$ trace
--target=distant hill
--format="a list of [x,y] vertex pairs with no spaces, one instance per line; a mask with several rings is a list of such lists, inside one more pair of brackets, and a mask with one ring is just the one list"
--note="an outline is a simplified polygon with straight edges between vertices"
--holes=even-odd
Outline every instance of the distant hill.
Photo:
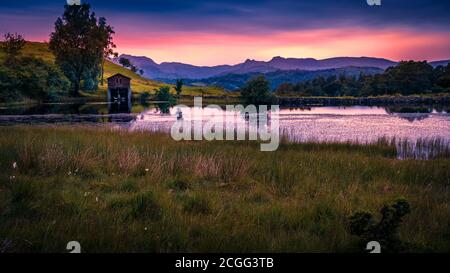
[[158,64],[148,57],[137,57],[125,54],[120,57],[128,58],[135,65],[144,70],[144,76],[155,79],[176,79],[180,78],[187,79],[201,79],[226,75],[227,74],[267,73],[281,70],[285,71],[290,70],[303,70],[310,71],[350,67],[368,67],[384,69],[391,66],[396,65],[396,62],[384,59],[364,57],[358,58],[351,57],[329,58],[331,59],[318,60],[310,58],[302,59],[275,57],[268,62],[251,60],[247,60],[243,63],[235,65],[205,66],[197,66],[180,63],[165,63]]
[[[391,66],[397,65],[397,62],[381,58],[365,57],[339,57],[320,60],[309,58],[291,58],[275,57],[269,62],[252,60],[249,59],[242,63],[235,65],[201,66],[172,62],[165,62],[158,64],[150,58],[141,56],[140,57],[124,54],[119,57],[128,58],[135,65],[144,70],[144,76],[149,78],[162,80],[185,79],[203,79],[213,77],[223,76],[229,74],[236,74],[234,75],[253,73],[264,73],[275,72],[280,70],[284,71],[297,70],[311,71],[351,67],[378,68],[383,70]],[[429,63],[434,66],[445,65],[450,61],[438,61]]]
[[143,69],[145,73],[144,76],[155,79],[177,79],[181,78],[186,79],[193,79],[206,78],[226,73],[231,70],[232,66],[225,65],[221,66],[215,66],[211,67],[203,66],[196,66],[188,64],[179,63],[173,62],[166,62],[158,64],[151,59],[147,57],[137,57],[130,55],[123,54],[119,57],[123,57],[129,59],[135,65],[141,69]]
[[272,72],[265,73],[253,72],[242,74],[230,74],[198,80],[184,80],[188,84],[198,86],[219,86],[229,90],[236,90],[243,86],[249,79],[255,76],[263,74],[270,83],[272,89],[276,89],[281,83],[296,83],[305,81],[320,77],[341,76],[339,75],[348,76],[353,76],[357,77],[361,74],[370,75],[381,73],[385,70],[379,68],[343,67],[345,68],[328,69],[312,71],[304,70],[291,70],[287,71],[279,70]]
[[450,62],[450,60],[444,60],[440,61],[430,62],[430,63],[433,67],[442,66],[447,66]]

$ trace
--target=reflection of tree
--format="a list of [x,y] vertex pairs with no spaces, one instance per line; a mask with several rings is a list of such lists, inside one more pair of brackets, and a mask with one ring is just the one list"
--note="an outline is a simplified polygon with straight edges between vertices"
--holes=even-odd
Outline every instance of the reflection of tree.
[[385,109],[388,114],[397,116],[398,117],[409,121],[410,122],[420,121],[429,118],[431,113],[433,112],[433,108],[421,106],[410,106],[406,107],[398,106],[392,106],[390,107],[386,107]]
[[398,114],[397,116],[400,118],[407,120],[410,122],[419,121],[426,119],[430,117],[430,115],[420,114]]
[[426,113],[424,114],[432,113],[433,109],[434,108],[419,106],[404,107],[398,106],[390,106],[392,107],[387,107],[385,108],[386,112],[390,114],[405,113]]
[[170,109],[171,105],[170,103],[159,103],[155,105],[157,110],[162,114],[166,114],[165,115],[170,113]]

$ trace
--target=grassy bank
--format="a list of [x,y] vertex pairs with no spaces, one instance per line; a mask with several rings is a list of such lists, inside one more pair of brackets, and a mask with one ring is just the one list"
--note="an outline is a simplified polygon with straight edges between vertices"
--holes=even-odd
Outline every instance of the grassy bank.
[[[106,79],[111,76],[120,73],[131,78],[131,87],[135,95],[138,96],[142,93],[147,92],[154,94],[156,89],[165,86],[171,87],[171,92],[175,94],[174,86],[169,84],[150,79],[145,78],[117,64],[107,60],[105,63],[104,84],[99,86],[98,92],[81,92],[82,98],[60,98],[64,101],[83,100],[105,100],[107,87]],[[49,49],[47,43],[35,42],[27,42],[22,51],[22,56],[31,56],[42,59],[47,62],[54,63],[55,59],[54,55]],[[231,95],[220,87],[184,87],[183,95],[188,96],[197,96],[201,95],[206,96],[220,96]],[[5,54],[1,49],[2,42],[0,42],[0,63],[5,58]]]
[[409,251],[428,251],[445,252],[450,250],[450,198],[449,193],[450,171],[450,159],[446,158],[428,161],[396,160],[393,148],[384,144],[361,146],[346,144],[282,144],[279,150],[273,153],[261,153],[257,143],[215,142],[176,142],[161,134],[137,133],[81,127],[2,127],[0,133],[0,252],[65,252],[67,241],[79,241],[84,252],[193,252],[204,251],[227,252],[352,252],[357,251],[357,239],[348,232],[348,217],[360,209],[376,213],[385,204],[404,196],[411,205],[412,213],[406,216],[400,228],[400,238],[409,244]]

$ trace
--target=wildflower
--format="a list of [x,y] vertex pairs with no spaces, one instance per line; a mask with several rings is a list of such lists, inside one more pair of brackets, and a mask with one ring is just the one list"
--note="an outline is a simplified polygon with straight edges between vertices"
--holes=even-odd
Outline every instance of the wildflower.
[[10,180],[13,180],[17,177],[14,176],[10,176]]
[[12,169],[17,169],[18,167],[18,166],[17,162],[13,162],[12,167],[14,168]]
[[149,169],[147,168],[144,170],[147,172],[149,172]]
[[68,176],[71,176],[72,174],[72,172],[70,170],[68,173]]
[[99,198],[97,196],[96,198],[96,202],[99,202]]
[[146,231],[149,229],[146,227],[143,229]]

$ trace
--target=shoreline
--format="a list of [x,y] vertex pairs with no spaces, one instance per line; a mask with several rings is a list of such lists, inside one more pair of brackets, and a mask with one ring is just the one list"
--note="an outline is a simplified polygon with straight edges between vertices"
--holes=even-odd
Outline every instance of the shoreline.
[[369,97],[293,97],[278,97],[278,103],[282,106],[288,107],[295,106],[354,106],[358,105],[365,106],[391,106],[408,105],[412,106],[425,105],[433,105],[450,106],[450,95],[444,95],[442,96],[391,96]]
[[[431,105],[450,106],[450,95],[442,94],[440,95],[422,95],[400,96],[357,97],[276,97],[277,103],[282,107],[311,106],[392,106],[410,106]],[[82,97],[68,97],[55,101],[50,102],[33,100],[28,99],[18,102],[0,103],[0,107],[23,106],[34,105],[57,104],[81,104],[97,102],[107,103],[106,97],[98,96],[84,96]],[[226,103],[243,103],[242,99],[236,96],[202,96],[205,101],[219,104]],[[195,96],[181,96],[178,103],[188,103],[192,101]],[[139,102],[138,96],[133,96],[133,104]],[[145,103],[157,103],[157,100],[149,100]]]

